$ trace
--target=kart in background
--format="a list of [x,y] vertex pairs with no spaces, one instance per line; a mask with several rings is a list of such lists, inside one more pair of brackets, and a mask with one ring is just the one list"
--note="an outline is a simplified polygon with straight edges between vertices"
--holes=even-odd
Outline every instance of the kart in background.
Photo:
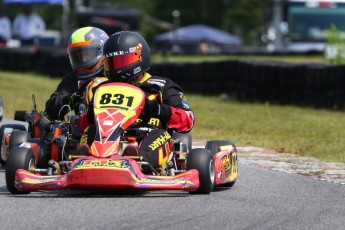
[[[66,124],[66,122],[57,120],[50,122],[47,117],[45,117],[43,113],[38,111],[36,107],[36,102],[35,97],[36,96],[32,95],[33,109],[30,111],[20,111],[22,110],[15,111],[14,120],[25,122],[28,124],[26,129],[26,125],[18,124],[5,124],[1,125],[0,130],[0,164],[5,166],[9,153],[11,149],[20,145],[21,143],[29,141],[31,139],[41,139],[41,142],[48,142],[44,139],[47,137],[48,131],[55,131],[53,130],[46,130],[44,136],[42,137],[42,126],[47,126],[51,123],[58,124]],[[75,115],[69,114],[67,118],[69,124],[69,129],[73,129],[72,131],[76,138],[80,138],[80,134],[78,132],[77,124],[81,110],[85,107],[83,103],[81,103],[81,98],[84,97],[83,92],[88,85],[90,81],[87,81],[82,84],[78,90],[75,95],[75,100],[79,102],[75,105],[79,107],[79,113]],[[99,79],[95,79],[95,81]]]
[[[183,190],[192,193],[200,193],[207,194],[211,192],[215,186],[231,186],[236,182],[238,171],[237,151],[235,145],[229,141],[218,140],[214,141],[207,141],[205,148],[189,149],[189,144],[176,139],[171,143],[166,143],[165,147],[169,149],[168,160],[159,170],[143,160],[141,156],[129,154],[123,155],[124,151],[136,148],[138,144],[134,137],[129,137],[125,135],[126,128],[136,121],[145,105],[145,95],[143,91],[135,86],[123,83],[107,83],[100,86],[95,92],[94,103],[95,118],[97,130],[95,138],[87,155],[76,155],[70,154],[66,157],[56,158],[51,154],[49,160],[40,158],[39,143],[33,142],[24,142],[18,147],[11,149],[6,168],[6,184],[9,191],[14,194],[24,194],[39,190],[99,189],[122,190]],[[175,137],[182,139],[186,137],[188,143],[188,136],[175,134]],[[47,162],[47,167],[42,167],[43,162]]]
[[6,163],[10,149],[17,146],[22,143],[29,140],[30,138],[39,137],[40,135],[40,130],[36,122],[41,118],[41,114],[37,111],[35,99],[34,95],[32,95],[33,106],[33,110],[31,112],[21,111],[15,111],[14,120],[26,122],[28,124],[27,127],[22,124],[5,124],[1,125],[0,130],[0,164],[4,166],[6,165]]

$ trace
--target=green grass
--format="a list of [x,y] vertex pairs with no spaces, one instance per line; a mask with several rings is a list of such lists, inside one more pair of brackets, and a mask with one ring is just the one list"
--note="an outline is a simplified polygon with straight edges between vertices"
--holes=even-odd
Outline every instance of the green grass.
[[282,106],[266,104],[260,104],[242,103],[234,101],[221,99],[218,97],[206,97],[198,95],[188,95],[188,99],[195,114],[196,120],[195,127],[191,132],[193,137],[201,139],[224,139],[231,140],[238,146],[252,146],[263,147],[287,153],[295,153],[302,156],[311,156],[328,161],[338,161],[345,162],[345,155],[343,151],[345,147],[344,134],[344,126],[345,118],[344,113],[331,111],[310,109],[291,106]]
[[54,79],[43,76],[38,74],[16,73],[6,72],[0,71],[0,96],[2,96],[4,102],[5,114],[6,117],[13,118],[15,110],[22,110],[31,111],[33,107],[32,98],[32,94],[34,94],[36,99],[37,107],[38,111],[43,111],[45,107],[45,103],[49,98],[51,94],[56,88],[60,80],[61,79]]
[[[215,139],[222,139],[231,140],[238,146],[252,146],[261,147],[278,150],[279,152],[294,153],[299,155],[316,157],[322,160],[345,162],[345,155],[343,151],[345,150],[344,132],[345,117],[343,112],[320,110],[290,106],[282,106],[266,104],[260,104],[242,103],[235,101],[222,99],[216,96],[186,95],[189,101],[195,114],[196,119],[195,126],[191,133],[194,139],[200,139],[204,140]],[[38,75],[13,73],[7,72],[0,72],[0,95],[3,97],[6,117],[13,117],[14,110],[32,110],[32,104],[31,96],[34,92],[39,110],[43,110],[46,101],[57,86],[59,79],[54,79]]]

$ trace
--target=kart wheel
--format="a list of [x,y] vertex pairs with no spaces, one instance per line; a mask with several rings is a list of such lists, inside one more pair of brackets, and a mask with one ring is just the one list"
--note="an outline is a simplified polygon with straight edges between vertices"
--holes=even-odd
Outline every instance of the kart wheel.
[[[210,140],[212,141],[207,141],[206,144],[205,148],[210,150],[212,154],[213,155],[218,152],[220,151],[219,147],[224,146],[231,145],[235,147],[236,150],[236,146],[231,141],[221,140]],[[217,186],[220,187],[231,187],[235,184],[236,180],[234,180],[234,181],[226,183]]]
[[15,130],[21,130],[26,131],[26,127],[24,125],[16,124],[5,124],[0,127],[0,163],[3,167],[4,166],[6,165],[6,161],[8,157],[8,155],[9,149],[8,151],[9,145],[8,147],[5,143],[5,137],[4,132],[6,128],[11,128]]
[[236,149],[236,146],[231,141],[221,140],[209,140],[211,141],[207,141],[206,144],[205,148],[210,150],[212,154],[212,155],[220,151],[219,147],[224,146],[231,145],[235,147]]
[[199,173],[199,180],[200,184],[199,189],[195,191],[189,193],[204,194],[208,194],[213,190],[215,178],[215,165],[211,152],[207,149],[199,148],[195,148],[197,149],[193,149],[188,153],[187,158],[187,164],[186,166],[187,170],[193,169],[197,169]]
[[173,132],[172,140],[173,138],[173,140],[177,140],[177,139],[184,143],[185,145],[183,151],[185,152],[189,152],[192,148],[192,138],[190,134],[189,133],[185,133]]
[[9,144],[9,148],[10,152],[11,150],[12,149],[19,146],[21,144],[28,141],[30,139],[30,135],[27,131],[17,130],[13,130],[13,132],[11,134]]
[[8,190],[13,194],[27,194],[31,192],[25,191],[19,191],[15,186],[15,179],[16,171],[19,169],[24,169],[29,171],[31,167],[35,167],[35,161],[33,153],[31,149],[23,147],[16,147],[11,150],[7,161],[6,171],[5,176],[6,174],[6,185]]

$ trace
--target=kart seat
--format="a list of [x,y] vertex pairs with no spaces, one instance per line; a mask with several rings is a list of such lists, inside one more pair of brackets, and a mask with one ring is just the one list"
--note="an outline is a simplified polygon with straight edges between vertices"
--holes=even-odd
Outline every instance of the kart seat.
[[138,147],[133,145],[128,145],[123,151],[122,156],[139,156],[138,149]]

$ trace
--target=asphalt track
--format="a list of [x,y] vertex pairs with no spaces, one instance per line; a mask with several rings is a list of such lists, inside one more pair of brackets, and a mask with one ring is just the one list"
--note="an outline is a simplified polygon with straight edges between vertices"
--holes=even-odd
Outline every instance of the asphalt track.
[[209,195],[191,195],[186,192],[178,191],[132,192],[70,191],[52,191],[36,192],[26,195],[12,195],[7,191],[5,181],[5,168],[0,166],[0,212],[1,220],[0,229],[126,229],[245,229],[344,229],[345,223],[345,185],[326,181],[316,180],[306,176],[274,170],[241,162],[241,156],[239,153],[239,176],[235,185],[231,188],[218,188]]

